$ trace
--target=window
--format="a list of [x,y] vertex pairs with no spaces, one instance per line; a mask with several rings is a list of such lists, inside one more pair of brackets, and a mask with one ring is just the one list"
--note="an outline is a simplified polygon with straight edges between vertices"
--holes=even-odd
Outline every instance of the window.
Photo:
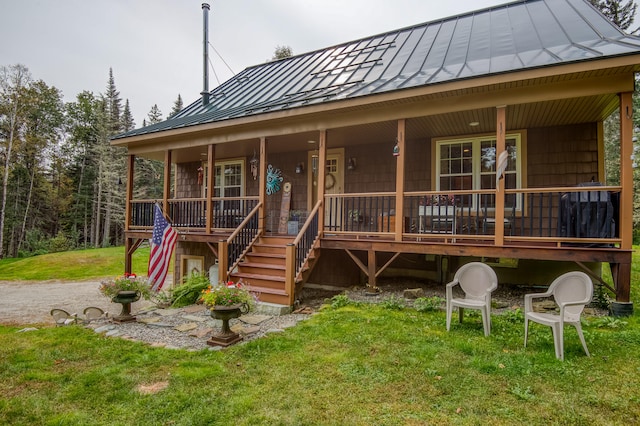
[[[215,166],[214,187],[214,197],[239,197],[244,195],[244,160],[233,160],[235,161],[216,162]],[[208,166],[204,163],[204,173],[202,191],[202,197],[206,197],[207,189]]]
[[[477,137],[452,140],[444,140],[436,141],[436,191],[457,190],[496,189],[496,139],[489,137]],[[505,187],[509,189],[520,188],[522,184],[521,167],[522,158],[521,137],[520,133],[506,136],[506,149],[508,153],[507,166],[504,173]],[[484,196],[481,201],[476,197],[471,197],[471,205],[475,208],[479,201],[483,206],[495,207],[495,196]],[[513,207],[517,197],[507,197],[505,208]],[[470,204],[461,200],[464,206]],[[514,206],[519,209],[519,205]]]
[[214,197],[238,197],[244,195],[243,161],[234,161],[230,162],[217,162],[215,166],[215,174]]

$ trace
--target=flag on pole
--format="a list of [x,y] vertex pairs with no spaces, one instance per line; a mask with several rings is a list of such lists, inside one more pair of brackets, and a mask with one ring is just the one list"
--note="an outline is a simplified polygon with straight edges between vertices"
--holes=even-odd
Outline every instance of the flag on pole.
[[154,212],[154,223],[153,234],[150,243],[150,256],[148,270],[148,274],[149,284],[152,290],[160,291],[165,281],[170,261],[175,245],[177,237],[177,233],[165,218],[157,203]]

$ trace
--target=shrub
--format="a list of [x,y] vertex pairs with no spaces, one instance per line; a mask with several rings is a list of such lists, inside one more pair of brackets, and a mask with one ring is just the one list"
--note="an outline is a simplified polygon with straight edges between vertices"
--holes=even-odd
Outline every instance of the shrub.
[[335,309],[347,306],[351,303],[351,301],[347,295],[343,294],[339,294],[334,296],[330,299],[331,301],[331,307]]
[[204,291],[210,286],[210,282],[208,276],[202,273],[194,273],[189,276],[184,283],[177,286],[173,289],[172,294],[173,298],[172,303],[172,307],[182,307],[194,304],[198,301]]

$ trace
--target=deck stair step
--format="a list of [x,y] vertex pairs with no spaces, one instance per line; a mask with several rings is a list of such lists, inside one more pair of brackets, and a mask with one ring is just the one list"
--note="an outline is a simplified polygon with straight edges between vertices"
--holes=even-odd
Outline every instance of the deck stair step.
[[[232,280],[237,282],[241,280],[253,291],[257,293],[260,301],[277,304],[290,305],[292,295],[288,294],[285,288],[286,260],[287,245],[293,242],[295,238],[288,236],[263,236],[252,246],[251,250],[238,265],[236,271],[230,274]],[[317,254],[314,249],[309,260],[303,267],[302,273],[296,277],[296,284],[302,283],[311,271],[313,265],[317,259]]]

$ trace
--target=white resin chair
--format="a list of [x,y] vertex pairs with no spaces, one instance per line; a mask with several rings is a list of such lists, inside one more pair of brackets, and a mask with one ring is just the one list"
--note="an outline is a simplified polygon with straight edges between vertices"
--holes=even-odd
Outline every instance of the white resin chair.
[[[484,330],[485,337],[490,334],[491,322],[490,316],[491,308],[491,294],[497,287],[497,277],[495,271],[489,266],[480,262],[471,262],[460,267],[456,273],[452,282],[446,285],[446,328],[449,332],[453,307],[458,307],[459,311],[459,319],[462,323],[464,308],[481,310]],[[460,286],[464,293],[464,298],[457,298],[453,297],[453,289],[456,285]]]
[[[556,358],[564,360],[563,339],[564,324],[573,325],[576,329],[586,355],[590,356],[585,341],[580,322],[580,317],[584,307],[592,300],[593,284],[588,275],[582,272],[567,272],[555,279],[546,293],[537,293],[525,295],[525,330],[524,347],[527,343],[529,320],[551,327],[553,334]],[[559,308],[559,313],[533,312],[533,298],[548,298],[553,297]]]

